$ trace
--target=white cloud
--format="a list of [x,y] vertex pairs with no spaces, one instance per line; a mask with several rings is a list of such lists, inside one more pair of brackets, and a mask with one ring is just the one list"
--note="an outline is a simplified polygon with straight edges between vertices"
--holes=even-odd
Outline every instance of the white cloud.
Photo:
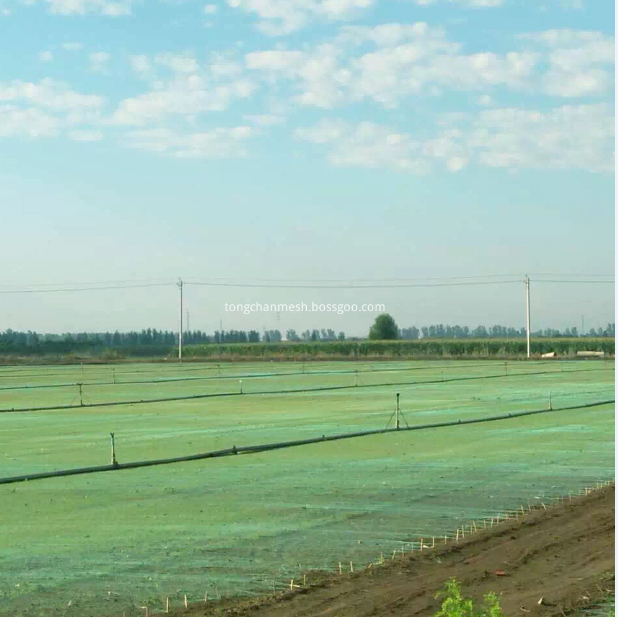
[[101,132],[90,130],[73,130],[68,133],[71,140],[81,142],[94,142],[103,140],[105,138]]
[[516,109],[497,109],[482,112],[464,139],[465,146],[476,153],[481,164],[490,167],[500,167],[514,169],[564,169],[613,172],[614,168],[614,111],[608,104],[563,106],[544,112]]
[[81,50],[84,46],[80,43],[74,42],[66,42],[61,45],[62,48],[66,51],[77,51]]
[[209,62],[207,68],[213,78],[218,79],[240,75],[244,70],[243,65],[237,62],[233,54],[216,52],[212,54]]
[[34,108],[21,108],[14,105],[4,105],[0,104],[0,137],[26,136],[31,138],[50,137],[56,136],[59,132],[61,124],[59,119],[41,110]]
[[217,5],[213,4],[206,4],[203,8],[203,13],[207,15],[212,15],[216,13],[218,9]]
[[182,73],[195,73],[198,69],[198,64],[194,55],[188,52],[182,53],[163,52],[156,55],[155,58],[155,63],[165,67],[175,72]]
[[272,83],[281,78],[291,80],[295,85],[297,91],[294,99],[305,105],[310,105],[325,108],[329,108],[345,100],[350,87],[350,82],[352,75],[349,69],[340,65],[338,50],[332,46],[324,45],[311,52],[276,50],[248,53],[245,59],[247,68],[254,72],[258,73]]
[[212,84],[207,78],[196,75],[185,75],[179,74],[175,79],[150,92],[121,101],[112,117],[112,123],[127,125],[143,125],[159,122],[169,115],[192,116],[206,112],[225,110],[233,100],[248,98],[254,88],[251,82],[244,80],[239,80],[220,85]]
[[59,111],[70,112],[88,110],[98,110],[104,106],[104,98],[97,95],[87,95],[78,93],[69,89],[65,84],[46,78],[38,83],[26,82],[18,80],[7,83],[0,82],[0,102],[22,102]]
[[372,168],[386,168],[417,173],[425,173],[441,162],[450,172],[458,172],[472,162],[485,167],[513,170],[528,169],[548,170],[553,169],[612,173],[614,169],[614,112],[609,105],[561,106],[546,112],[509,108],[482,111],[476,116],[459,115],[448,119],[451,125],[441,130],[435,137],[422,140],[383,126],[367,122],[354,125],[341,121],[324,121],[313,127],[297,129],[296,138],[326,147],[328,159],[333,165]]
[[[131,8],[132,0],[39,0],[48,5],[50,12],[62,15],[83,15],[89,13],[95,13],[107,16],[115,17],[127,15],[131,14]],[[35,4],[36,0],[29,0],[26,4]]]
[[283,78],[291,81],[295,91],[295,100],[303,104],[329,108],[342,103],[369,99],[388,107],[394,107],[404,98],[414,94],[435,95],[443,88],[466,90],[478,90],[500,86],[516,89],[526,89],[538,60],[538,53],[513,51],[503,54],[488,52],[464,54],[459,44],[447,40],[442,29],[429,27],[425,22],[413,24],[387,24],[373,28],[367,27],[346,27],[333,43],[319,45],[311,50],[295,50],[277,49],[248,53],[245,58],[247,68],[261,75],[269,84]]
[[466,53],[461,44],[448,39],[443,29],[420,22],[411,24],[391,23],[374,27],[344,26],[336,37],[329,42],[295,49],[281,46],[245,54],[245,67],[272,88],[285,81],[291,86],[291,100],[304,105],[329,108],[364,100],[376,102],[386,107],[395,107],[411,96],[441,96],[446,90],[479,91],[479,104],[487,105],[497,88],[530,93],[544,92],[559,97],[598,96],[607,92],[613,81],[614,39],[597,32],[554,30],[519,36],[520,48],[505,52],[481,51]]
[[151,73],[152,69],[152,64],[148,56],[144,55],[134,55],[130,57],[130,62],[132,70],[142,77],[146,77]]
[[[467,7],[476,8],[490,8],[502,6],[505,0],[446,0],[447,2],[456,3]],[[426,6],[435,4],[441,0],[411,0],[414,4],[421,6]]]
[[132,148],[167,155],[179,158],[208,158],[241,157],[247,156],[244,142],[252,136],[251,128],[243,125],[231,128],[218,128],[203,132],[187,133],[178,133],[165,128],[136,131],[129,132],[126,136],[125,146]]
[[89,70],[93,72],[106,73],[108,70],[108,65],[111,58],[110,54],[106,52],[94,52],[89,54]]
[[329,146],[328,160],[332,165],[347,167],[386,168],[417,173],[426,173],[430,169],[422,153],[422,144],[410,136],[370,122],[363,122],[355,125],[340,121],[323,121],[314,127],[297,129],[295,133],[297,138],[317,144]]
[[50,51],[43,51],[39,52],[38,57],[39,61],[47,63],[53,61],[53,53]]
[[12,136],[43,137],[52,137],[58,135],[66,128],[73,128],[79,125],[96,123],[100,120],[101,112],[105,102],[103,98],[96,95],[88,95],[75,92],[62,83],[47,79],[37,83],[26,82],[17,80],[9,83],[0,82],[0,137]]
[[248,114],[244,116],[244,119],[253,124],[264,127],[267,126],[272,126],[284,124],[285,118],[282,116],[274,114],[256,114],[254,115]]
[[230,6],[255,14],[259,17],[258,28],[269,35],[280,35],[289,33],[300,29],[313,19],[336,20],[345,20],[374,5],[376,0],[227,0]]
[[543,77],[543,86],[547,94],[564,97],[597,96],[609,91],[613,78],[613,66],[615,58],[615,43],[614,38],[595,31],[581,31],[562,29],[520,35],[520,39],[529,41],[549,50],[547,60],[549,68]]
[[583,71],[571,71],[552,70],[547,73],[544,79],[545,91],[549,94],[562,97],[568,97],[593,96],[602,94],[609,90],[612,80],[611,75],[608,71],[601,69],[590,69]]

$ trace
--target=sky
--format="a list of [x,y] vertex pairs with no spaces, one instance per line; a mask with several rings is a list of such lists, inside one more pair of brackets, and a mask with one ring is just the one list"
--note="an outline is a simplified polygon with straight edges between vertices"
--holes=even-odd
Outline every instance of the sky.
[[[0,0],[0,328],[46,332],[178,328],[178,280],[256,284],[259,278],[307,286],[317,281],[331,289],[298,289],[185,285],[184,301],[192,329],[330,328],[365,335],[376,313],[226,313],[224,303],[382,303],[401,326],[443,324],[525,326],[524,274],[531,273],[532,328],[594,326],[614,321],[614,285],[601,283],[549,283],[553,280],[601,280],[614,272],[614,5],[606,0],[81,0]],[[6,293],[100,285],[113,280],[165,286],[48,293]],[[417,286],[354,290],[345,287],[387,280]],[[444,286],[450,282],[508,280],[506,284]]]

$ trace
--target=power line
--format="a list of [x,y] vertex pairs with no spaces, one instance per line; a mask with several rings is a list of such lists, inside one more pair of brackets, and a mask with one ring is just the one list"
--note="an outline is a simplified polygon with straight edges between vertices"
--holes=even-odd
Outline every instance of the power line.
[[[315,283],[333,283],[331,284],[309,284],[310,279],[297,279],[300,284],[288,284],[285,279],[253,279],[258,282],[240,282],[240,279],[228,279],[216,278],[208,280],[185,280],[183,284],[195,286],[253,288],[308,289],[378,289],[477,286],[511,284],[525,282],[525,279],[512,278],[516,275],[481,275],[476,277],[428,278],[406,279],[315,279]],[[41,287],[52,287],[52,284],[33,285],[10,289],[0,289],[0,294],[61,293],[163,287],[175,285],[174,281],[158,282],[143,282],[126,280],[116,282],[120,284],[90,283],[83,283],[82,286],[47,289]],[[555,279],[530,279],[535,283],[590,284],[614,284],[615,280]],[[468,280],[476,278],[499,278],[508,277],[512,280]],[[435,281],[422,283],[407,283],[394,281]],[[341,282],[352,282],[348,285],[334,284]],[[381,280],[385,282],[381,284],[372,284]],[[166,279],[141,279],[159,281]],[[599,277],[608,275],[594,275]]]
[[77,282],[49,283],[30,284],[21,286],[16,286],[12,284],[0,284],[0,287],[8,287],[16,289],[51,287],[58,287],[100,285],[133,284],[154,283],[152,282],[163,283],[167,283],[172,284],[173,280],[165,278],[147,278],[145,279],[135,279],[113,280],[99,281]]
[[184,284],[196,286],[227,287],[254,288],[271,288],[294,289],[331,289],[335,290],[348,289],[379,289],[402,288],[427,287],[444,287],[465,286],[488,285],[507,284],[520,283],[521,279],[506,281],[487,281],[465,282],[443,283],[406,284],[366,285],[296,285],[261,283],[228,283],[206,282],[187,282]]
[[531,273],[530,276],[549,276],[572,277],[598,277],[600,278],[605,277],[609,277],[613,278],[615,274],[598,274],[578,273],[574,274],[560,273]]
[[[388,281],[392,282],[397,281],[445,281],[471,279],[506,278],[512,278],[522,276],[516,272],[509,274],[483,275],[465,276],[443,277],[414,277],[386,278],[373,279],[371,278],[359,279],[355,278],[333,279],[308,279],[296,278],[292,279],[278,278],[264,278],[256,277],[252,278],[222,277],[208,277],[207,281],[243,281],[247,280],[271,282],[287,282],[310,283],[308,282],[322,283],[333,282],[331,283],[348,282],[375,282]],[[197,277],[187,277],[184,281],[199,281],[204,280]]]
[[0,290],[0,294],[21,294],[44,293],[60,293],[75,292],[92,291],[118,289],[129,289],[153,287],[171,286],[174,283],[152,283],[148,284],[118,285],[83,287],[64,288],[56,289],[22,289]]
[[613,284],[616,282],[613,280],[609,281],[601,280],[560,280],[552,279],[554,280],[548,279],[534,279],[533,282],[538,283],[565,283],[570,284],[568,283],[587,284]]

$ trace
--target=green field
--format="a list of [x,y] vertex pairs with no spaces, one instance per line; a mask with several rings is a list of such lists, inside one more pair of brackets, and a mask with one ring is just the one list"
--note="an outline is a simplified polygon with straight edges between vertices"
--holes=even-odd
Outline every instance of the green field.
[[[186,593],[191,600],[237,594],[253,594],[284,586],[290,578],[309,568],[333,569],[339,561],[363,565],[407,541],[452,532],[458,524],[579,489],[614,476],[614,404],[483,424],[374,436],[244,456],[0,486],[0,615],[143,615],[142,605],[161,610],[166,596],[178,605]],[[215,449],[385,427],[394,408],[395,393],[400,391],[402,411],[410,424],[473,418],[547,407],[550,391],[554,407],[575,406],[614,398],[614,362],[421,362],[258,363],[236,364],[137,364],[0,368],[0,410],[75,404],[75,408],[0,414],[0,477],[109,463],[109,432],[115,432],[119,462],[187,455]],[[78,383],[83,383],[84,404],[217,394],[230,396],[81,408]]]

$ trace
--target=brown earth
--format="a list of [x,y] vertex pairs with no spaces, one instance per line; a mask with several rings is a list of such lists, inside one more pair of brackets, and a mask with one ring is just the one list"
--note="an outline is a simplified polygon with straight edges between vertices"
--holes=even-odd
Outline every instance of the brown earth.
[[464,594],[479,602],[491,590],[499,595],[504,614],[508,617],[550,617],[569,614],[614,592],[614,543],[615,489],[613,485],[547,509],[534,511],[516,520],[507,521],[489,530],[467,535],[465,540],[406,556],[359,573],[338,575],[307,574],[307,588],[250,600],[240,599],[189,607],[171,614],[188,616],[321,617],[431,616],[440,606],[434,596],[448,578],[455,577],[460,581]]

